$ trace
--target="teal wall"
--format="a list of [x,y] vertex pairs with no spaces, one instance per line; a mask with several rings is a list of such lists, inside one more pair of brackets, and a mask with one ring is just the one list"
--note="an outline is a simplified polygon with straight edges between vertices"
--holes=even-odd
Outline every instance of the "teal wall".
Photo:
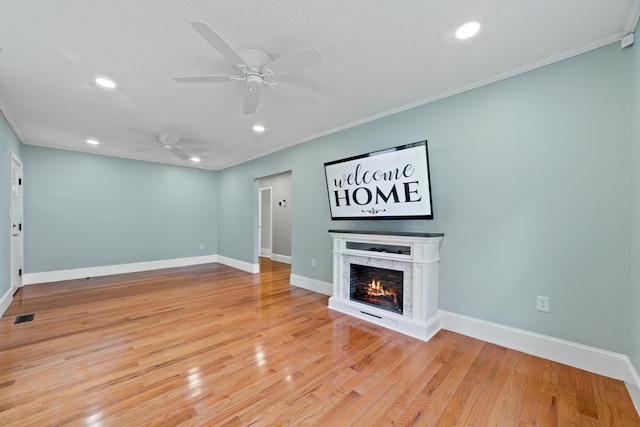
[[[626,353],[629,357],[637,372],[640,372],[640,262],[637,262],[640,258],[640,49],[637,45],[632,48],[631,81],[630,89],[631,101],[631,146],[630,155],[631,175],[629,220],[629,276],[627,306],[627,349]],[[640,34],[640,25],[636,30],[636,34]]]
[[11,256],[10,245],[11,247],[10,236],[11,225],[9,217],[11,196],[10,191],[10,174],[11,152],[21,158],[21,144],[3,114],[0,112],[0,230],[3,230],[0,236],[0,299],[11,287],[11,267],[10,262]]
[[192,168],[173,166],[24,145],[23,152],[25,184],[24,196],[25,246],[25,272],[31,273],[217,254],[217,172]]
[[[334,228],[382,229],[445,232],[441,250],[440,303],[441,309],[618,352],[625,352],[627,321],[624,306],[627,290],[627,215],[629,180],[629,87],[631,55],[616,43],[549,66],[305,143],[263,158],[220,171],[219,253],[248,262],[255,262],[254,214],[248,210],[258,208],[254,179],[289,169],[293,170],[292,273],[325,282],[332,282],[331,240],[327,230]],[[330,221],[322,163],[428,138],[435,221]],[[535,311],[536,295],[550,296],[550,314]],[[317,267],[311,267],[310,258],[315,258]]]
[[[0,123],[1,174],[9,179],[9,151],[21,152],[25,176],[25,271],[29,273],[216,254],[253,264],[257,263],[257,178],[292,170],[292,274],[330,283],[332,275],[331,241],[327,229],[342,228],[445,232],[441,250],[440,307],[445,310],[625,354],[640,368],[640,264],[633,262],[640,254],[640,52],[638,47],[622,50],[617,43],[499,82],[336,133],[222,171],[214,172],[28,146],[21,147],[4,118]],[[426,139],[429,143],[434,211],[434,221],[331,221],[324,178],[324,162]],[[550,296],[551,313],[540,313],[535,310],[536,295]],[[3,271],[9,271],[9,240],[3,236],[0,248]],[[8,212],[8,185],[0,187],[1,208]],[[0,276],[0,292],[9,288],[9,274]],[[8,218],[0,216],[0,226],[8,228]]]

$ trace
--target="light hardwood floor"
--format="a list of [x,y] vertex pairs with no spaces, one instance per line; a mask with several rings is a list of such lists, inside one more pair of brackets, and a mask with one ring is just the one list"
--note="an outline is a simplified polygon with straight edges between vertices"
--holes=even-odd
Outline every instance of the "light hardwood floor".
[[[359,426],[397,425],[412,426],[640,426],[640,421],[623,383],[443,330],[426,343],[326,309],[328,297],[289,285],[290,266],[261,259],[261,274],[252,275],[220,264],[214,264],[31,286],[21,289],[0,321],[0,426],[144,426],[210,425],[215,426],[266,425]],[[13,324],[16,315],[35,313],[33,322]]]

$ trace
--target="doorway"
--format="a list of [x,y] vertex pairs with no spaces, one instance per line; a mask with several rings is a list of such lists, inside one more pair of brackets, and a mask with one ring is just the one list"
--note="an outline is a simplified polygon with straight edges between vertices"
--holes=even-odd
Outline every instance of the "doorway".
[[263,188],[259,188],[259,231],[258,235],[259,247],[259,256],[262,257],[271,258],[272,251],[273,231],[272,193],[272,187],[267,187]]
[[286,171],[256,179],[257,200],[258,204],[256,222],[257,231],[254,235],[254,253],[260,257],[267,257],[276,262],[291,264],[292,230],[292,171]]
[[23,202],[22,161],[12,152],[11,159],[11,217],[10,221],[11,227],[11,282],[12,292],[15,293],[22,285],[23,255]]

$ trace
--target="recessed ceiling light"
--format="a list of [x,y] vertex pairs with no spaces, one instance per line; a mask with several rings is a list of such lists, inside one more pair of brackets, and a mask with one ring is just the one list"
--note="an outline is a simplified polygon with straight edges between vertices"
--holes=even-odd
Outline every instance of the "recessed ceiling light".
[[87,143],[91,145],[98,145],[101,143],[98,140],[94,139],[87,139],[86,142]]
[[468,22],[457,29],[456,34],[456,38],[461,40],[469,38],[475,35],[479,31],[480,25],[478,22]]
[[116,87],[116,83],[111,80],[103,77],[100,77],[95,79],[96,84],[100,85],[100,86],[105,88],[112,89]]
[[264,132],[265,129],[264,126],[260,125],[255,125],[254,127],[253,125],[253,130],[258,133]]
[[191,161],[196,163],[201,161],[202,160],[198,157],[195,156],[190,158]]

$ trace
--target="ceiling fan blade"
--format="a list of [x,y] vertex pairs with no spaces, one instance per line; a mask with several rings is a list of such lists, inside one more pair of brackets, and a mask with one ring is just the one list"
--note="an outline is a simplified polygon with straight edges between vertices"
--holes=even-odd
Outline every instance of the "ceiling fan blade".
[[207,82],[224,82],[237,80],[242,78],[242,76],[224,75],[211,75],[209,76],[197,76],[179,77],[175,77],[174,80],[178,82],[194,83]]
[[154,150],[160,147],[149,147],[151,148],[147,148],[141,149],[133,150],[133,152],[142,152]]
[[251,88],[247,88],[244,98],[243,105],[243,110],[245,114],[254,114],[257,108],[259,100],[260,94],[260,88],[255,88],[255,91],[250,91]]
[[173,147],[172,149],[171,147],[171,151],[174,155],[183,160],[188,160],[189,158],[189,156],[181,150],[178,148]]
[[274,92],[286,98],[302,103],[310,105],[316,104],[319,100],[319,98],[304,90],[292,85],[285,83],[281,82],[277,82],[275,87]]
[[201,22],[191,22],[192,27],[215,49],[227,59],[232,64],[241,69],[245,69],[249,67],[244,60],[225,40],[206,24]]
[[320,52],[315,47],[307,50],[282,57],[274,60],[263,67],[262,71],[266,74],[272,74],[275,76],[283,76],[314,65],[320,62],[323,58]]
[[181,139],[181,135],[177,133],[173,132],[164,132],[158,134],[158,141],[164,145],[167,146],[172,147],[176,145],[180,140]]

